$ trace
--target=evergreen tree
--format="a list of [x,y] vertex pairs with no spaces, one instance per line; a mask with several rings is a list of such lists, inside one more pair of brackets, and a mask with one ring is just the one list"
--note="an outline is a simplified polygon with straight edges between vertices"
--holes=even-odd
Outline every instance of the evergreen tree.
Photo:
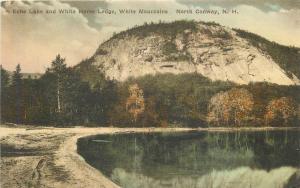
[[12,82],[11,89],[12,95],[11,95],[14,100],[13,106],[14,112],[14,116],[12,120],[13,122],[18,123],[16,124],[22,123],[23,118],[23,110],[24,106],[23,101],[22,84],[22,81],[21,68],[19,63],[16,67],[16,69],[13,73],[12,78]]
[[62,112],[62,105],[63,105],[61,100],[62,96],[61,92],[63,85],[63,83],[64,75],[67,69],[66,66],[65,62],[65,58],[60,58],[62,57],[58,54],[55,59],[56,60],[53,60],[51,64],[51,68],[48,69],[47,72],[53,73],[56,81],[56,96],[57,112],[60,113]]
[[7,71],[0,66],[1,72],[0,71],[1,77],[1,84],[0,88],[1,92],[0,99],[1,103],[0,116],[1,114],[0,121],[1,121],[0,123],[2,123],[2,121],[6,121],[7,119],[8,113],[9,115],[9,110],[12,110],[9,107],[9,97],[8,93],[9,83],[9,75]]
[[1,72],[1,92],[3,88],[4,89],[8,88],[9,84],[9,75],[7,71],[2,67],[2,65],[0,66]]
[[16,69],[13,73],[12,80],[12,86],[16,86],[20,87],[21,85],[22,80],[21,69],[20,65],[19,63],[16,67]]

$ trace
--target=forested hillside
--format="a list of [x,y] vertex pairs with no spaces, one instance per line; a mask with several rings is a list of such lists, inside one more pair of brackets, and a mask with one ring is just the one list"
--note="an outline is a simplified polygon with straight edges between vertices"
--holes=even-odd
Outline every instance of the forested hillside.
[[93,56],[82,61],[74,67],[67,67],[66,59],[58,55],[49,63],[49,67],[45,73],[34,78],[24,75],[19,64],[12,75],[1,66],[1,121],[6,123],[64,126],[84,125],[89,126],[147,127],[151,126],[166,127],[174,126],[187,127],[228,126],[300,126],[300,86],[298,85],[300,76],[300,57],[299,48],[283,46],[265,39],[257,35],[240,30],[227,28],[215,23],[209,23],[189,21],[177,21],[170,23],[152,23],[134,27],[115,35],[107,41],[100,45]]
[[[92,126],[144,127],[153,126],[167,127],[174,126],[204,127],[209,126],[298,126],[299,122],[300,86],[283,86],[266,83],[252,83],[248,85],[237,85],[231,82],[213,81],[198,74],[166,74],[150,75],[138,78],[131,78],[124,82],[117,82],[106,79],[98,70],[92,67],[85,71],[95,72],[88,77],[83,77],[77,69],[67,67],[63,58],[58,55],[52,62],[51,66],[40,79],[21,78],[21,66],[17,67],[10,82],[7,71],[1,68],[1,108],[2,122],[42,125],[69,126],[79,125]],[[89,84],[88,79],[93,79],[93,84]]]

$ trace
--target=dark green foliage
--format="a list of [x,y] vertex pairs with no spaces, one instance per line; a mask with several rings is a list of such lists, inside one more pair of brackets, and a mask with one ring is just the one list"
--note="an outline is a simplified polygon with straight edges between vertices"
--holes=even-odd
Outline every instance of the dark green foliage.
[[[61,104],[61,111],[54,110],[57,109],[54,105],[50,106],[53,115],[50,121],[55,124],[61,125],[66,124],[107,124],[109,120],[107,114],[109,110],[110,104],[115,101],[114,97],[116,97],[115,92],[115,88],[116,84],[112,81],[105,80],[104,76],[100,74],[94,68],[88,67],[87,71],[90,71],[91,75],[85,74],[80,74],[76,69],[67,68],[64,74],[61,78],[60,84],[62,85],[61,90],[61,96],[60,100]],[[57,100],[57,95],[56,91],[58,86],[49,84],[47,90],[52,91],[47,98],[51,101],[51,104],[56,104]],[[51,83],[55,83],[55,79],[57,79],[56,73],[50,71],[45,74],[44,79],[52,79]],[[93,80],[93,84],[88,83],[89,80]],[[82,77],[82,75],[88,75],[88,77]],[[95,71],[93,75],[93,71]]]
[[192,56],[187,52],[185,50],[183,51],[179,51],[176,46],[174,42],[169,41],[164,44],[161,50],[162,50],[162,53],[167,57],[163,60],[168,61],[186,61],[191,60]]
[[[223,29],[217,32],[211,32],[213,31],[209,28],[201,28],[200,32],[201,30],[201,34],[202,33],[211,37],[215,38],[219,38],[227,40],[232,39],[232,37],[230,33]],[[207,23],[203,23],[206,24],[207,26]]]
[[146,58],[145,61],[148,62],[152,62],[153,58],[153,56],[150,56]]
[[[162,126],[162,122],[166,121],[169,125],[192,126],[207,126],[206,120],[208,103],[212,96],[222,91],[226,91],[234,87],[247,89],[253,95],[254,105],[249,124],[243,126],[265,126],[264,117],[266,111],[266,107],[272,99],[279,98],[284,96],[292,98],[298,105],[300,102],[300,86],[280,86],[276,84],[262,83],[252,83],[248,85],[236,85],[230,82],[212,81],[198,74],[183,74],[179,75],[167,74],[159,74],[154,76],[150,75],[134,79],[132,78],[125,82],[119,84],[118,101],[113,109],[113,114],[120,114],[117,116],[111,116],[114,125],[119,126]],[[140,116],[137,123],[133,124],[132,118],[125,109],[125,101],[128,96],[128,86],[137,83],[144,92],[145,104],[145,111],[144,116]],[[290,126],[294,126],[298,124],[298,120],[291,122]]]
[[13,109],[11,112],[14,118],[13,120],[17,123],[21,123],[25,115],[23,112],[24,112],[24,103],[23,99],[24,99],[22,75],[21,74],[21,68],[19,64],[16,66],[16,70],[13,73],[12,78],[12,82],[9,94],[10,99],[12,99],[15,101],[11,101],[11,109]]
[[16,69],[13,73],[12,78],[12,84],[13,86],[17,86],[21,85],[22,80],[21,69],[20,65],[18,64],[16,67]]
[[93,87],[83,79],[77,70],[66,67],[65,60],[58,55],[52,63],[52,65],[40,79],[22,79],[19,65],[14,73],[10,86],[6,82],[6,77],[5,70],[1,70],[1,81],[3,81],[3,86],[7,85],[7,89],[1,90],[1,108],[5,109],[5,113],[1,113],[3,122],[50,125],[61,126],[74,125],[81,124],[79,125],[109,124],[109,118],[108,114],[110,108],[116,99],[116,86],[115,82],[106,80],[102,77],[98,78]]
[[209,26],[221,26],[221,25],[213,21],[209,21],[211,22],[200,22]]
[[[299,109],[300,99],[300,86],[282,86],[266,83],[251,83],[247,85],[237,85],[229,82],[213,81],[198,74],[158,74],[154,76],[149,75],[138,78],[131,78],[124,82],[109,81],[101,70],[101,64],[97,66],[91,64],[95,61],[94,57],[84,60],[78,65],[73,68],[66,67],[65,60],[58,55],[52,62],[51,66],[40,79],[22,79],[21,69],[18,65],[10,80],[7,72],[1,66],[1,120],[5,122],[64,126],[69,125],[109,125],[127,127],[168,126],[172,125],[196,127],[201,126],[207,126],[208,103],[212,96],[222,91],[226,91],[232,88],[246,88],[253,96],[254,104],[248,126],[266,126],[264,119],[266,108],[270,101],[282,97],[288,97],[294,100]],[[129,35],[141,37],[157,33],[165,36],[167,41],[161,50],[166,57],[165,61],[180,61],[191,60],[191,56],[186,50],[185,44],[182,50],[178,50],[174,42],[174,38],[178,33],[182,33],[186,44],[188,39],[184,31],[189,28],[192,32],[196,30],[196,22],[190,21],[177,21],[170,23],[146,24],[114,35],[110,40],[123,38]],[[246,39],[253,45],[268,55],[290,75],[295,74],[299,79],[300,75],[300,48],[282,46],[251,33],[236,29],[237,34]],[[137,84],[144,92],[145,110],[135,121],[126,108],[126,101],[129,96],[128,89],[131,84]],[[225,31],[213,35],[209,29],[200,32],[222,38],[228,39],[232,36]],[[299,125],[299,111],[298,118],[290,122],[290,126]],[[106,51],[99,48],[96,55],[107,55]],[[219,26],[215,23],[203,23],[209,26]],[[151,55],[146,61],[153,61]],[[274,126],[282,126],[278,123]]]
[[94,62],[93,56],[92,58],[83,60],[78,65],[74,67],[74,71],[78,72],[78,75],[79,73],[82,80],[88,82],[93,88],[96,84],[100,84],[105,81],[105,76],[96,66],[92,65],[93,60]]
[[171,55],[164,59],[164,61],[190,61],[192,60],[192,56],[188,53],[185,54],[181,53],[177,53],[179,54],[175,54]]
[[240,37],[247,39],[250,43],[259,49],[263,52],[264,52],[271,56],[271,57],[282,69],[286,71],[289,76],[291,77],[291,73],[295,74],[299,79],[300,75],[300,48],[283,46],[274,42],[272,42],[262,37],[252,33],[237,29],[234,29]]
[[[300,86],[280,86],[275,84],[263,83],[252,83],[248,85],[236,85],[229,82],[213,81],[198,74],[182,74],[178,75],[168,74],[158,74],[154,76],[149,75],[138,78],[131,78],[124,82],[117,83],[113,81],[106,80],[103,74],[100,74],[95,67],[88,67],[83,71],[90,71],[94,74],[88,75],[84,74],[76,68],[68,68],[61,64],[62,69],[55,69],[64,71],[60,73],[60,101],[61,109],[59,113],[57,103],[58,75],[53,66],[39,79],[20,79],[20,71],[18,67],[15,72],[11,84],[8,84],[8,77],[4,69],[1,70],[1,75],[2,87],[1,94],[2,100],[1,107],[6,110],[2,112],[2,121],[7,122],[33,124],[55,125],[59,126],[74,125],[85,125],[89,126],[106,125],[110,125],[124,127],[129,127],[134,126],[139,127],[160,126],[164,127],[173,125],[194,127],[203,126],[207,126],[206,120],[208,103],[212,96],[222,91],[226,91],[234,87],[247,89],[253,95],[254,105],[251,117],[254,117],[247,126],[261,126],[265,125],[264,118],[266,111],[266,107],[271,100],[282,97],[289,97],[295,101],[295,105],[299,105],[300,101]],[[128,87],[133,84],[137,84],[143,90],[145,103],[145,111],[134,121],[133,116],[127,112],[126,105],[126,101],[129,96]],[[292,121],[290,127],[299,123],[299,119]]]
[[[105,55],[109,53],[107,51],[102,49],[98,49],[96,53],[98,55]],[[85,59],[84,61],[86,61]],[[81,63],[83,63],[82,61]]]
[[49,95],[51,92],[51,90],[47,90],[50,83],[45,80],[39,80],[25,79],[23,80],[24,86],[24,99],[25,107],[24,111],[25,115],[24,116],[23,123],[34,124],[47,124],[50,122],[51,114],[50,108],[51,102],[51,100],[49,100]]
[[[207,108],[207,104],[211,96],[216,93],[231,88],[234,84],[227,82],[214,82],[198,74],[183,74],[179,75],[167,74],[159,74],[154,76],[150,75],[135,79],[130,79],[126,82],[122,83],[119,90],[121,91],[121,96],[125,96],[124,98],[120,98],[119,105],[124,104],[124,101],[128,95],[126,89],[132,84],[137,83],[144,92],[145,102],[145,111],[144,116],[141,116],[135,126],[162,126],[162,123],[166,121],[170,124],[179,124],[187,126],[205,126]],[[118,114],[127,114],[125,107],[122,112],[118,106]],[[129,116],[122,115],[122,117],[127,117]],[[120,118],[116,116],[111,118]],[[130,122],[130,120],[126,120],[126,122]]]
[[231,34],[224,30],[222,31],[221,31],[217,33],[214,35],[212,36],[217,37],[223,39],[230,40],[228,39],[232,39],[232,38]]
[[170,55],[170,54],[178,52],[176,45],[172,42],[166,42],[163,47],[162,50],[163,54],[166,55]]
[[162,22],[156,23],[145,24],[142,26],[137,26],[127,30],[114,35],[113,36],[110,40],[123,38],[126,36],[131,36],[144,37],[153,34],[158,33],[158,34],[173,38],[176,34],[181,33],[185,30],[189,29],[193,31],[197,30],[196,29],[196,22],[194,21],[190,21],[182,20],[180,21],[175,21],[170,23],[166,23]]
[[1,92],[0,97],[1,97],[0,101],[1,99],[0,120],[2,124],[3,118],[3,117],[7,117],[12,110],[13,109],[5,110],[4,110],[6,106],[9,106],[12,101],[12,100],[9,95],[9,76],[8,72],[4,69],[3,69],[1,65],[0,69],[1,67],[0,77],[1,75],[1,83],[0,88]]
[[0,67],[1,73],[0,71],[1,79],[1,89],[6,89],[8,87],[9,83],[9,74],[6,70],[2,68],[2,64]]
[[65,58],[61,58],[60,54],[58,54],[55,59],[55,61],[54,59],[51,63],[51,67],[49,68],[48,68],[47,72],[52,72],[56,74],[58,75],[56,76],[61,76],[58,74],[63,74],[66,69]]
[[117,92],[117,86],[115,82],[107,80],[103,80],[102,84],[100,82],[91,90],[92,96],[89,100],[88,105],[89,105],[87,110],[88,110],[90,121],[97,124],[109,124],[111,119],[110,118],[109,114],[113,105],[116,103],[118,97]]
[[[295,101],[296,106],[300,104],[300,86],[281,86],[276,84],[264,83],[252,83],[250,84],[242,87],[246,87],[253,94],[254,100],[254,109],[253,113],[254,117],[256,117],[255,121],[252,122],[253,125],[262,126],[260,125],[265,124],[264,120],[264,116],[266,112],[266,108],[268,104],[271,100],[276,99],[283,97],[287,97],[290,98]],[[293,119],[290,123],[289,125],[284,125],[287,126],[292,126],[299,125],[300,116],[298,119]],[[283,124],[277,123],[274,124],[274,126],[283,126]]]

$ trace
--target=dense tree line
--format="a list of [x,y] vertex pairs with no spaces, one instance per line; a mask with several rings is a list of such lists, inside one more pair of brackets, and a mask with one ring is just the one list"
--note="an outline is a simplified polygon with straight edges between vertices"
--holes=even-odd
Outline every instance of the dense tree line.
[[[164,127],[173,125],[195,127],[204,126],[292,126],[299,125],[299,120],[300,86],[280,86],[276,84],[264,83],[251,83],[248,85],[236,85],[230,82],[216,81],[212,81],[198,74],[182,74],[178,75],[168,74],[158,74],[154,76],[150,75],[129,80],[119,85],[119,89],[120,97],[118,97],[118,101],[112,110],[117,116],[111,117],[114,125],[125,126],[132,126],[134,121],[136,126],[151,126],[155,125]],[[144,111],[134,118],[126,108],[126,101],[130,100],[129,88],[135,85],[143,91]],[[271,117],[266,115],[272,113]],[[276,103],[272,102],[280,100]]]
[[[246,85],[237,85],[231,82],[213,81],[198,74],[182,74],[178,75],[166,74],[149,75],[138,78],[131,78],[124,82],[117,82],[107,79],[97,68],[90,66],[83,69],[66,67],[65,60],[59,55],[52,61],[50,66],[42,77],[38,79],[22,78],[21,68],[19,64],[11,76],[1,67],[1,121],[20,124],[53,125],[62,126],[75,125],[98,126],[118,126],[123,127],[138,126],[142,127],[151,126],[165,127],[170,126],[187,126],[191,127],[206,126],[294,126],[299,124],[300,86],[282,86],[266,83],[253,83]],[[89,59],[83,61],[88,63]]]
[[24,79],[23,80],[19,64],[9,80],[9,73],[1,67],[1,118],[2,122],[33,124],[44,125],[56,125],[60,126],[67,125],[81,125],[85,123],[89,125],[98,124],[104,124],[108,122],[108,110],[115,99],[114,98],[114,92],[116,85],[113,81],[109,81],[104,79],[91,88],[88,82],[82,81],[79,73],[66,66],[64,58],[61,58],[59,54],[52,62],[51,66],[41,78],[37,79]]

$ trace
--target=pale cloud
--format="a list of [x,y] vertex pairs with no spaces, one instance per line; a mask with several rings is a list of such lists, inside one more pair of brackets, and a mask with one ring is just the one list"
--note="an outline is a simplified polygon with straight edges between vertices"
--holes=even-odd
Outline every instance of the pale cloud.
[[[205,8],[221,10],[225,8],[219,3],[207,4],[205,6],[195,2],[187,4],[180,2],[167,0],[165,1],[130,1],[113,0],[100,3],[92,1],[92,5],[87,2],[85,4],[74,1],[67,1],[59,2],[55,1],[39,2],[20,2],[8,3],[1,8],[2,21],[1,40],[2,51],[1,62],[6,69],[13,70],[19,62],[25,72],[43,72],[58,53],[67,58],[68,65],[74,65],[78,63],[83,59],[91,56],[102,42],[108,39],[112,36],[113,32],[119,32],[137,25],[141,25],[145,22],[157,22],[160,20],[168,22],[176,20],[191,19],[198,21],[214,21],[226,26],[236,28],[240,28],[260,35],[270,40],[286,45],[292,45],[300,47],[300,39],[298,36],[300,32],[300,11],[296,4],[293,9],[289,3],[276,3],[281,5],[267,11],[259,7],[247,4],[238,4],[239,0],[231,0],[231,2],[239,12],[238,16],[233,14],[227,15],[180,15],[175,13],[175,9],[198,9]],[[112,9],[118,12],[121,9],[166,9],[170,13],[153,15],[146,14],[142,15],[137,14],[129,15],[97,15],[67,14],[45,15],[45,14],[37,16],[31,15],[17,15],[7,14],[6,10],[13,7],[17,7],[27,9],[31,8],[50,9],[57,9],[64,8],[68,9],[103,8]],[[225,2],[222,0],[215,0],[212,2]],[[259,4],[259,0],[255,0],[256,4]],[[199,0],[203,3],[205,0]]]
[[[89,26],[86,18],[79,14],[61,15],[57,14],[53,15],[22,15],[3,14],[4,10],[1,10],[2,18],[1,42],[2,50],[1,63],[6,69],[13,70],[17,64],[20,63],[22,68],[25,72],[43,72],[50,64],[58,53],[67,58],[67,63],[70,65],[75,65],[82,59],[92,55],[97,46],[100,41],[100,33],[95,29]],[[46,4],[42,2],[34,3],[13,2],[14,4],[7,5],[5,9],[17,8],[30,9],[38,8],[44,10],[49,9],[72,8],[70,5],[54,1]]]

